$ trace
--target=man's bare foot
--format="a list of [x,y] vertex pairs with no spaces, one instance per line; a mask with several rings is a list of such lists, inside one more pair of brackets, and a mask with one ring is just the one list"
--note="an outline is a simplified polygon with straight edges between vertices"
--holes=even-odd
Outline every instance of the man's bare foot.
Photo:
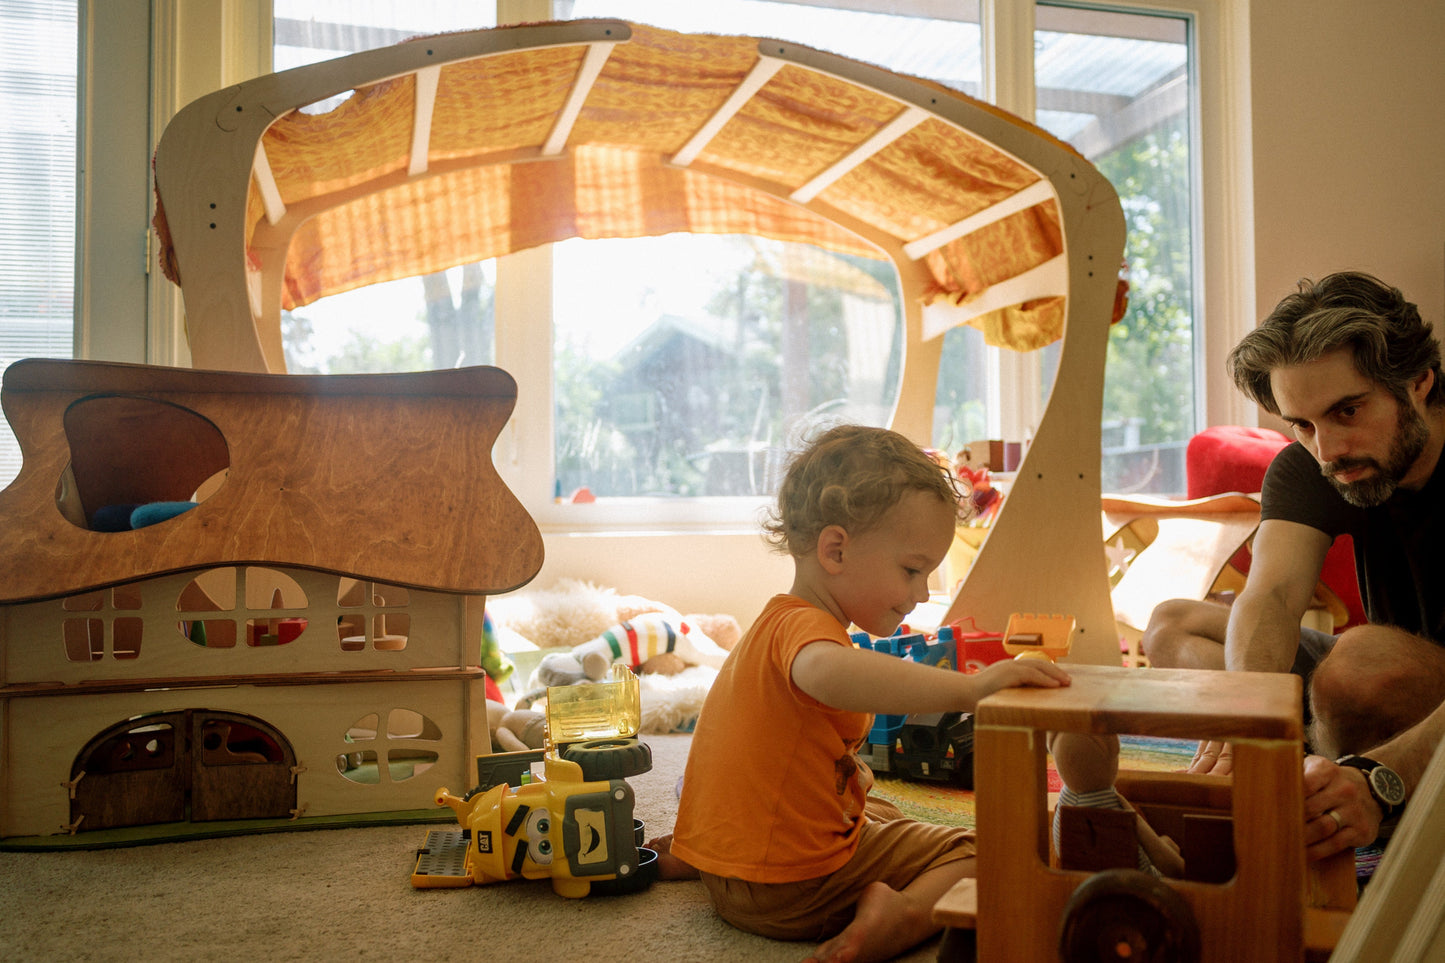
[[805,963],[878,963],[906,951],[936,933],[940,927],[932,921],[931,907],[923,907],[907,895],[894,890],[884,882],[874,882],[867,887],[857,903],[854,920],[839,934],[818,947]]
[[698,870],[678,857],[671,854],[672,834],[667,834],[648,841],[645,847],[658,853],[658,879],[663,880],[675,880],[698,879],[700,875]]

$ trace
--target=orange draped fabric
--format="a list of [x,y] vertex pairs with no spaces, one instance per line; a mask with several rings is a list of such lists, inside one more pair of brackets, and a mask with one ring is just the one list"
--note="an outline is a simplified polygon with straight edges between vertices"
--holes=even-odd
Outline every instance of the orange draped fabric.
[[[269,224],[254,177],[248,204],[247,250],[253,266],[284,257],[283,308],[294,309],[319,298],[385,280],[423,274],[571,237],[635,237],[680,232],[757,234],[872,258],[985,210],[1041,179],[1038,173],[992,144],[932,115],[824,187],[811,209],[787,197],[897,118],[906,105],[870,87],[794,64],[784,65],[706,144],[690,167],[675,166],[670,160],[742,84],[760,57],[757,38],[687,35],[633,24],[631,40],[615,45],[581,107],[563,150],[550,157],[540,152],[572,90],[587,48],[567,46],[515,50],[444,65],[438,75],[424,174],[408,174],[418,81],[412,73],[365,86],[326,113],[290,111],[271,124],[260,145],[289,221],[280,227]],[[1057,209],[1049,199],[926,253],[926,300],[964,303],[991,285],[1033,269],[1064,251]],[[1030,350],[1059,337],[1063,319],[1062,298],[1048,297],[971,319],[992,342]]]

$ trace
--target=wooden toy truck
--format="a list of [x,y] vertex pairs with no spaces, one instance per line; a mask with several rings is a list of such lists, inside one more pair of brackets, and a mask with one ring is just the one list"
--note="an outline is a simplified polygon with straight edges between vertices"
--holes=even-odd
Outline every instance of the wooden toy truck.
[[[1130,959],[1134,960],[1275,961],[1323,958],[1336,943],[1354,904],[1353,851],[1307,869],[1304,853],[1300,680],[1284,674],[1117,668],[1071,665],[1072,686],[1054,690],[1008,688],[981,701],[974,717],[979,876],[956,887],[937,904],[934,917],[950,928],[977,928],[977,958],[998,961]],[[1190,815],[1233,817],[1223,845],[1232,844],[1234,868],[1222,882],[1167,880],[1162,892],[1137,870],[1096,873],[1051,867],[1046,797],[1045,736],[1051,730],[1230,740],[1235,747],[1233,777],[1121,773],[1118,789],[1164,832],[1179,839]],[[1192,845],[1183,841],[1187,864]]]

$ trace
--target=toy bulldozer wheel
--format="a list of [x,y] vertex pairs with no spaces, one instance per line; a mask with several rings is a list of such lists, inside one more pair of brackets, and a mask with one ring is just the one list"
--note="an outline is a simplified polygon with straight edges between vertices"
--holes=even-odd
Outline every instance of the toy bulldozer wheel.
[[650,746],[634,738],[630,739],[599,739],[567,745],[561,752],[561,758],[577,763],[582,768],[582,776],[585,781],[600,781],[616,779],[623,779],[649,771],[652,766]]
[[1199,928],[1190,907],[1177,892],[1158,879],[1134,869],[1114,869],[1096,873],[1076,889],[1065,906],[1059,942],[1060,956],[1065,963],[1103,963],[1107,961],[1128,961],[1132,963],[1198,963],[1201,953]]

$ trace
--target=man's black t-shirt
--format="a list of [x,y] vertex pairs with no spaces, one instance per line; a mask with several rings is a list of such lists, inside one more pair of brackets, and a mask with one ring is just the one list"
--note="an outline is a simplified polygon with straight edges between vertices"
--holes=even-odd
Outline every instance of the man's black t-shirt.
[[1365,611],[1370,623],[1392,625],[1445,644],[1445,472],[1439,463],[1426,485],[1418,491],[1397,490],[1383,505],[1365,509],[1348,504],[1320,471],[1318,462],[1297,441],[1281,450],[1271,463],[1262,485],[1262,520],[1279,519],[1306,524],[1334,538],[1346,533],[1353,537],[1357,575]]

